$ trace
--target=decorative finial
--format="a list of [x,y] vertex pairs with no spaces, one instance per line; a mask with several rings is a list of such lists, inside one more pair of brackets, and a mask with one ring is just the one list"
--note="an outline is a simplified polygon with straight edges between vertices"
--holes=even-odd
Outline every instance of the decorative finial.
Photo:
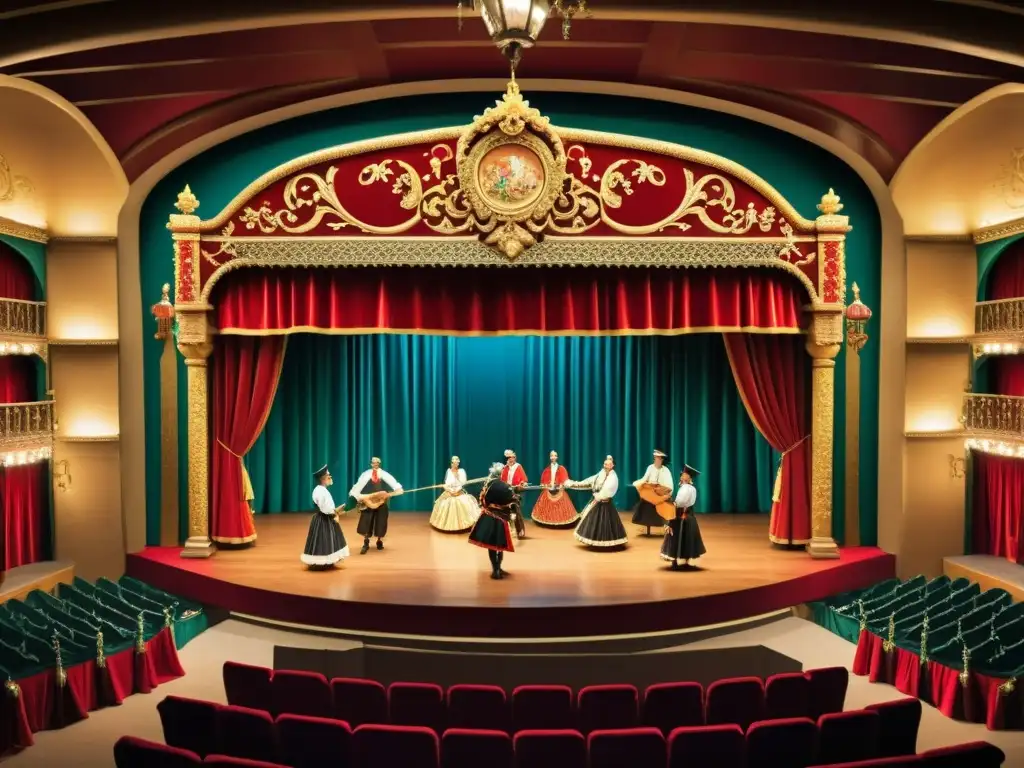
[[178,196],[174,207],[184,215],[193,215],[198,208],[200,204],[198,200],[192,192],[189,185],[187,183],[184,189]]
[[837,215],[845,206],[840,202],[841,198],[830,187],[828,193],[822,196],[821,201],[816,207],[821,214],[827,216]]
[[166,282],[162,287],[162,293],[161,300],[156,304],[151,307],[151,311],[157,322],[157,331],[155,335],[155,339],[162,340],[167,339],[171,333],[175,315],[175,311],[170,299],[170,285]]
[[859,303],[861,302],[860,298],[859,287],[855,281],[852,285],[852,289],[854,296],[854,302]]

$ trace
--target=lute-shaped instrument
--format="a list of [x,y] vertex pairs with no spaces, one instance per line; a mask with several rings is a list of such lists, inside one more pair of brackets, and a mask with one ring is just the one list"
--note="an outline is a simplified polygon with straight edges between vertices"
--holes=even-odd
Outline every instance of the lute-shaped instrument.
[[657,512],[664,520],[669,521],[675,519],[675,504],[657,490],[660,486],[645,483],[640,485],[638,489],[639,496],[642,500],[646,501],[654,506]]
[[[432,485],[407,490],[395,491],[381,491],[369,494],[365,500],[359,500],[356,505],[360,510],[364,509],[373,510],[377,509],[387,502],[391,497],[428,490],[446,488],[445,483]],[[484,482],[488,479],[487,476],[466,481],[463,486]]]

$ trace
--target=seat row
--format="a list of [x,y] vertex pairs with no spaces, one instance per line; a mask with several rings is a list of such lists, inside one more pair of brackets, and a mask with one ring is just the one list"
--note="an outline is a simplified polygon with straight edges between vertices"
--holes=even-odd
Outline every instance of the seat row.
[[[573,730],[528,730],[515,735],[489,730],[450,729],[440,738],[430,729],[412,726],[364,725],[351,730],[346,722],[283,714],[274,723],[265,713],[229,706],[222,708],[216,754],[205,755],[205,763],[298,768],[394,768],[602,768],[691,768],[714,766],[725,768],[804,768],[808,766],[915,766],[997,768],[1006,758],[1000,750],[982,742],[915,755],[882,758],[871,754],[862,736],[863,723],[877,721],[878,713],[867,711],[824,715],[818,724],[804,717],[754,723],[745,734],[735,724],[674,729],[667,738],[655,728],[596,731],[586,736]],[[184,747],[168,746],[125,736],[114,746],[116,768],[195,768],[204,757]],[[263,714],[266,728],[254,727],[253,714]]]
[[765,681],[753,676],[716,681],[706,688],[696,682],[673,682],[650,685],[642,693],[633,685],[598,685],[581,688],[576,694],[564,685],[525,685],[515,688],[509,697],[500,686],[463,684],[450,686],[446,691],[436,684],[396,682],[387,687],[376,681],[351,678],[327,679],[319,673],[274,670],[227,661],[222,669],[228,704],[266,711],[273,716],[286,713],[343,720],[355,727],[366,724],[425,726],[440,734],[448,728],[491,729],[510,733],[536,729],[574,729],[586,733],[596,730],[654,727],[666,735],[674,728],[704,725],[735,724],[742,729],[759,720],[804,717],[816,720],[823,715],[843,711],[849,673],[843,666],[775,675]]

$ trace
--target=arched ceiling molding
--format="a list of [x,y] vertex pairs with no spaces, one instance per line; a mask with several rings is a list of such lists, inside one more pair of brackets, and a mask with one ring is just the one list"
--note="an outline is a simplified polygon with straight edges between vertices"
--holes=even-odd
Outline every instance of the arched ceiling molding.
[[904,220],[904,228],[909,236],[943,236],[966,235],[1024,218],[1024,136],[1019,128],[1024,124],[1024,84],[1009,83],[998,86],[972,99],[945,118],[915,147],[899,168],[891,183],[893,198]]
[[52,237],[112,237],[116,235],[119,211],[129,192],[128,180],[112,149],[82,112],[58,94],[31,81],[0,74],[0,198],[0,216],[12,222],[47,232]]
[[[306,10],[293,10],[301,1],[291,0],[292,10],[283,12],[268,3],[250,0],[245,11],[232,18],[233,9],[220,8],[213,4],[190,6],[185,15],[176,7],[147,9],[144,16],[126,14],[105,20],[97,27],[94,11],[84,8],[63,10],[61,28],[75,31],[64,39],[32,40],[33,36],[14,34],[19,18],[5,23],[13,31],[7,54],[0,56],[0,66],[14,65],[37,58],[79,52],[95,48],[169,38],[279,26],[397,19],[456,18],[458,11],[455,2],[420,4],[381,3],[351,10],[310,8]],[[664,21],[763,27],[855,37],[924,46],[1024,66],[1024,58],[1017,43],[1006,41],[1003,45],[969,40],[971,29],[947,21],[948,34],[920,31],[919,14],[912,13],[896,18],[902,8],[891,8],[885,18],[888,25],[868,22],[855,8],[818,5],[767,14],[760,13],[764,0],[747,0],[748,8],[727,11],[680,10],[622,3],[602,7],[596,12],[602,20]],[[949,3],[933,12],[931,21],[941,14],[943,18],[960,19],[965,9],[949,8],[961,3]],[[26,28],[39,27],[39,21],[25,16]],[[942,25],[931,24],[941,31]]]

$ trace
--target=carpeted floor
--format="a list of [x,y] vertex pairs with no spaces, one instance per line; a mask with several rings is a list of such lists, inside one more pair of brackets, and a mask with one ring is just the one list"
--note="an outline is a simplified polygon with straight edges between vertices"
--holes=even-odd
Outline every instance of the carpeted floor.
[[[181,658],[187,676],[157,689],[151,694],[130,696],[122,706],[91,713],[88,719],[63,730],[36,734],[36,746],[2,761],[13,768],[24,766],[74,766],[78,768],[109,768],[112,764],[112,746],[124,733],[160,741],[163,737],[155,706],[167,693],[225,702],[221,673],[223,662],[228,659],[272,667],[275,645],[338,650],[353,648],[355,644],[329,638],[291,633],[227,621],[207,631],[182,651]],[[746,645],[762,645],[801,662],[805,668],[853,664],[854,646],[809,622],[798,618],[786,618],[765,626],[685,646],[689,650],[724,648]],[[989,732],[983,726],[954,722],[926,705],[919,738],[919,750],[976,740],[988,740],[1007,753],[1006,768],[1024,768],[1024,733]],[[864,678],[852,677],[845,707],[853,710],[871,703],[903,697],[890,686],[869,684]]]

